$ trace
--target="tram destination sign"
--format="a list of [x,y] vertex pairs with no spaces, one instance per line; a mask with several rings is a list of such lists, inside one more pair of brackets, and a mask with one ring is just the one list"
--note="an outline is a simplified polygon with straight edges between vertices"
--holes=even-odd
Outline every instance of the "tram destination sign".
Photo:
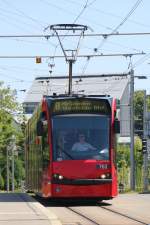
[[105,114],[109,115],[111,110],[108,101],[104,99],[100,99],[94,100],[96,99],[64,99],[62,100],[57,100],[53,102],[51,110],[53,115],[61,114],[65,114],[82,113],[92,113]]

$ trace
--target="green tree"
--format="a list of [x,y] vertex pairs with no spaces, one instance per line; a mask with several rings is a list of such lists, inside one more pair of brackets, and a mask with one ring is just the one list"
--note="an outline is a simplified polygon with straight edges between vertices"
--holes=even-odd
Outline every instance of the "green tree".
[[1,174],[0,172],[0,189],[4,189],[4,179],[2,175]]
[[125,189],[127,189],[129,185],[129,174],[130,158],[130,149],[128,145],[119,144],[117,147],[117,161],[118,177],[118,181],[119,185],[121,184],[123,185]]
[[[136,134],[138,134],[140,136],[144,135],[143,134],[142,129],[143,131],[143,107],[144,103],[143,105],[144,101],[144,91],[142,90],[138,91],[137,90],[134,94],[134,105],[135,109],[134,112],[135,126],[135,130]],[[150,110],[150,99],[148,96],[147,101],[147,108],[149,112]]]
[[23,180],[25,176],[24,162],[18,158],[18,159],[15,160],[15,178],[17,187],[20,187],[22,179]]
[[[17,150],[19,149],[23,151],[23,147],[24,135],[23,131],[20,125],[23,122],[22,111],[21,105],[17,102],[16,98],[16,94],[15,90],[12,90],[8,87],[4,87],[3,83],[1,81],[0,84],[0,156],[1,180],[1,184],[2,182],[1,189],[4,185],[7,186],[6,185],[6,152],[8,145],[11,143],[13,135],[15,137]],[[20,160],[21,160],[20,166],[21,164],[22,166],[18,168],[23,171],[24,171],[23,160],[23,154],[20,154],[19,157],[15,155],[15,161]],[[18,180],[18,174],[16,173],[15,179]],[[3,186],[3,179],[4,180],[4,184]],[[14,164],[17,165],[17,163]]]
[[135,170],[136,174],[136,189],[139,191],[143,190],[142,189],[142,169],[143,161],[142,146],[142,142],[140,138],[138,137],[136,137],[135,140],[134,148],[135,156],[135,168],[136,172]]
[[[135,122],[135,133],[139,135],[135,139],[134,147],[135,163],[136,184],[136,188],[137,190],[141,190],[142,186],[142,172],[143,158],[142,147],[142,143],[141,139],[143,135],[143,110],[144,96],[144,92],[142,91],[136,91],[134,94],[134,100],[135,112],[134,116]],[[123,184],[125,188],[130,186],[129,185],[130,163],[130,146],[126,145],[118,145],[117,148],[117,161],[118,173],[118,177],[119,183]],[[147,98],[147,103],[148,109],[150,112],[150,98]]]
[[135,111],[134,109],[135,114],[134,115],[135,119],[134,117],[135,121],[135,133],[139,135],[140,136],[144,135],[143,134],[142,129],[143,131],[143,110],[144,96],[144,92],[142,91],[136,91],[134,95],[134,103]]

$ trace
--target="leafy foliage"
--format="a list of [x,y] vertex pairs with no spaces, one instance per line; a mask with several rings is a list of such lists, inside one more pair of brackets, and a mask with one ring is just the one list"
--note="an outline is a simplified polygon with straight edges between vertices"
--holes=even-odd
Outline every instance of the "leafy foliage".
[[[135,162],[135,166],[136,172],[135,170],[136,178],[136,186],[138,190],[138,187],[141,191],[142,185],[142,170],[143,160],[142,147],[142,143],[141,139],[143,134],[142,129],[143,131],[143,108],[144,96],[144,92],[142,91],[138,91],[134,93],[134,100],[135,114],[134,113],[135,120],[135,130],[137,135],[140,135],[135,138],[134,145]],[[117,159],[118,171],[118,175],[119,183],[123,184],[125,187],[126,188],[128,189],[130,180],[129,182],[130,166],[130,146],[128,145],[119,145],[117,149]],[[147,102],[148,104],[150,103],[149,98]],[[149,108],[150,106],[150,105],[148,106]]]
[[135,111],[134,115],[135,123],[135,130],[136,134],[139,134],[137,135],[142,136],[143,134],[142,129],[143,131],[143,108],[144,96],[144,92],[142,91],[137,91],[136,93],[135,91],[134,98],[134,104],[135,108],[134,113]]
[[[17,101],[16,98],[15,91],[10,89],[9,87],[4,87],[3,83],[1,81],[0,83],[0,169],[1,167],[0,174],[0,188],[2,189],[7,186],[6,185],[6,160],[7,162],[6,155],[7,149],[9,145],[12,146],[12,137],[16,138],[15,139],[15,149],[17,154],[15,154],[15,172],[17,168],[18,169],[22,172],[16,172],[15,175],[15,182],[17,186],[19,184],[18,179],[23,179],[24,175],[23,156],[23,148],[24,136],[22,128],[20,124],[24,119],[22,116],[22,111],[21,107]],[[18,149],[20,153],[18,155]],[[9,169],[11,170],[11,166]]]
[[128,145],[124,145],[120,144],[117,147],[117,161],[118,175],[118,179],[119,185],[122,185],[126,187],[128,186],[128,178],[130,162],[130,149]]
[[[134,94],[134,105],[135,109],[134,112],[135,126],[135,130],[136,134],[138,134],[140,136],[144,135],[143,134],[142,129],[143,131],[143,113],[144,97],[144,92],[142,91],[136,91]],[[148,96],[147,99],[147,110],[150,111],[150,99]]]
[[144,96],[144,92],[142,91],[136,91],[134,94],[134,98],[135,112],[135,117],[137,118],[140,117],[138,118],[143,119],[143,106]]
[[4,189],[4,179],[2,175],[0,173],[0,189]]

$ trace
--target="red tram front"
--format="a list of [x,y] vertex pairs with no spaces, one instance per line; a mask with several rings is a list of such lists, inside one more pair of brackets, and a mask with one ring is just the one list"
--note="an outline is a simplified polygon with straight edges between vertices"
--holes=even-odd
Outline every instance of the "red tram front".
[[46,96],[42,101],[27,124],[26,133],[26,188],[43,197],[60,198],[83,198],[106,199],[111,199],[117,195],[117,174],[115,162],[115,125],[116,105],[115,100],[109,97],[91,96],[82,97],[78,96],[69,97],[71,96],[60,96],[50,97]]

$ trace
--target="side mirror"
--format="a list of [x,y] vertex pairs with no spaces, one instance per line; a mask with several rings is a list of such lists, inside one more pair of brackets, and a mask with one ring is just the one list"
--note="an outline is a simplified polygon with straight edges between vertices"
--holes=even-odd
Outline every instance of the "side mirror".
[[121,133],[120,132],[120,121],[117,119],[115,119],[114,124],[114,132],[117,134]]
[[37,132],[37,136],[42,136],[43,134],[43,123],[40,119],[37,123],[37,130],[36,128]]

